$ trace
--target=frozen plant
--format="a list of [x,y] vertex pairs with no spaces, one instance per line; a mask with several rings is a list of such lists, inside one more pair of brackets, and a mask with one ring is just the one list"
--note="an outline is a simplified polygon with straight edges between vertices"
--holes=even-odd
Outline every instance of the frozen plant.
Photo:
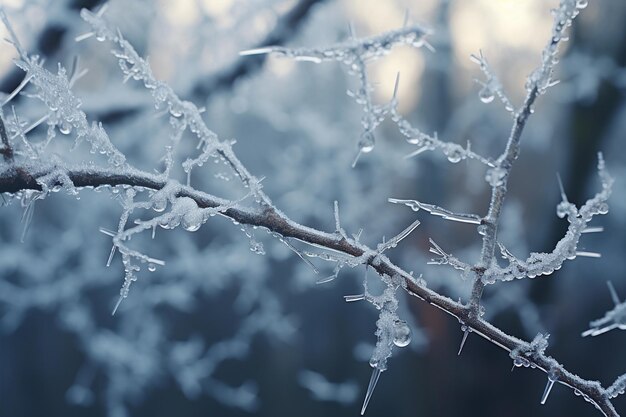
[[[512,168],[519,155],[521,137],[538,97],[555,85],[554,74],[559,45],[567,39],[566,31],[588,2],[579,0],[561,0],[553,15],[552,32],[538,66],[527,78],[525,99],[518,108],[513,105],[482,53],[472,57],[485,75],[479,94],[480,102],[492,102],[496,95],[513,118],[510,134],[501,155],[494,159],[482,156],[471,149],[421,132],[400,115],[397,107],[398,77],[390,104],[374,105],[365,64],[386,54],[395,44],[424,45],[427,32],[419,26],[408,26],[368,38],[351,37],[347,42],[328,48],[299,49],[270,47],[247,51],[242,54],[271,53],[315,62],[339,61],[358,77],[360,86],[353,96],[364,112],[356,159],[374,148],[374,131],[388,115],[408,142],[417,146],[413,156],[428,150],[440,150],[452,164],[469,158],[480,162],[492,195],[486,215],[460,213],[414,199],[389,198],[389,202],[475,227],[483,242],[479,260],[467,263],[430,239],[433,264],[451,267],[474,285],[466,302],[454,300],[426,286],[425,281],[393,263],[387,255],[419,227],[420,220],[412,220],[400,233],[371,247],[365,244],[362,229],[352,235],[341,224],[338,202],[334,207],[335,230],[328,232],[296,222],[271,201],[263,186],[272,180],[255,177],[234,151],[235,141],[222,139],[208,126],[203,109],[190,100],[181,99],[174,88],[157,77],[146,59],[106,18],[105,7],[96,13],[84,9],[81,15],[90,28],[78,40],[107,42],[126,82],[134,81],[151,94],[152,105],[166,120],[168,141],[149,170],[126,156],[100,123],[92,122],[72,88],[82,73],[77,65],[69,73],[60,65],[55,75],[21,45],[3,10],[0,14],[18,54],[16,65],[26,74],[23,82],[3,100],[0,110],[1,161],[0,166],[0,190],[8,205],[16,201],[23,207],[23,241],[33,217],[36,202],[62,191],[77,198],[86,188],[105,193],[122,207],[116,229],[99,228],[112,242],[107,265],[120,256],[124,272],[120,292],[111,312],[135,309],[122,319],[123,335],[97,329],[82,311],[86,307],[78,302],[62,312],[66,326],[75,330],[94,364],[114,370],[105,395],[113,416],[126,415],[125,404],[151,385],[152,377],[160,373],[163,362],[189,398],[199,395],[203,381],[218,400],[252,411],[257,403],[254,385],[245,383],[236,388],[219,382],[214,375],[218,363],[246,355],[254,335],[267,330],[287,339],[292,328],[267,288],[252,287],[239,301],[243,311],[251,311],[231,338],[208,347],[196,338],[168,344],[164,327],[151,318],[160,302],[186,309],[195,291],[208,283],[146,285],[135,290],[133,283],[152,272],[169,268],[177,260],[144,253],[145,238],[159,239],[155,231],[179,229],[193,233],[217,218],[225,218],[242,233],[247,246],[258,255],[267,253],[255,234],[266,233],[302,260],[313,274],[319,274],[318,259],[334,267],[332,275],[316,280],[319,284],[335,280],[343,268],[364,268],[363,293],[345,296],[347,302],[365,300],[378,311],[375,334],[377,340],[370,357],[372,373],[360,413],[365,413],[382,372],[387,370],[394,349],[409,346],[412,332],[400,313],[399,291],[430,303],[459,320],[463,334],[459,354],[472,332],[508,351],[514,366],[536,367],[549,377],[541,402],[545,403],[556,382],[574,390],[607,416],[618,416],[611,399],[624,392],[624,376],[608,388],[574,374],[546,353],[549,336],[540,333],[530,343],[513,336],[486,320],[481,297],[487,284],[553,274],[565,261],[580,256],[598,257],[599,253],[577,250],[581,236],[598,228],[589,224],[596,216],[609,213],[607,203],[613,184],[601,153],[597,158],[602,190],[580,207],[568,201],[563,186],[556,214],[570,223],[567,232],[551,253],[531,253],[526,260],[517,259],[498,239],[498,228]],[[48,290],[34,295],[3,281],[4,303],[13,304],[17,312],[34,305],[75,300],[75,293],[63,287],[50,287],[60,293],[55,299]],[[347,402],[355,395],[349,384],[339,387],[314,372],[302,372],[299,381],[320,399]],[[204,189],[201,175],[210,163],[220,166],[219,179],[228,180],[227,193],[219,187]],[[19,114],[12,105],[20,92],[43,109],[36,117]],[[70,395],[76,402],[87,402],[89,377],[79,378]],[[617,310],[591,327],[605,329],[621,321]],[[47,126],[46,140],[35,142],[29,134],[44,122]],[[146,292],[142,303],[123,302],[133,290]],[[240,262],[223,260],[230,270],[241,267]],[[370,270],[378,275],[375,286],[367,276]],[[508,265],[498,265],[497,249]],[[133,334],[139,334],[139,340],[126,340]],[[167,344],[165,355],[156,349]],[[152,138],[147,135],[141,139],[149,144]],[[59,254],[50,254],[51,265]],[[79,153],[87,142],[87,154]]]

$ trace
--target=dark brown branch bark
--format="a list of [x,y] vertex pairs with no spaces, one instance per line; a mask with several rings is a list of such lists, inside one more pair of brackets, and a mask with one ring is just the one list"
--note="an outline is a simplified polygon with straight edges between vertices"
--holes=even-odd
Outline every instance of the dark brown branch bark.
[[9,162],[13,162],[13,149],[9,140],[7,131],[2,116],[0,116],[0,137],[2,144],[2,149],[0,149],[0,153],[4,156],[5,161]]

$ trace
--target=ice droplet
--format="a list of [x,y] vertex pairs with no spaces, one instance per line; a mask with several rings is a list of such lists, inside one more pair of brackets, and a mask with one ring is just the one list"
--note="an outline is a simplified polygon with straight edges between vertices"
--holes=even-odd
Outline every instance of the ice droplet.
[[68,122],[64,121],[59,125],[58,126],[60,133],[67,135],[71,132],[72,128],[72,125]]
[[163,212],[165,209],[167,205],[167,199],[165,198],[157,198],[153,199],[153,207],[152,207],[155,212]]
[[405,347],[409,344],[411,340],[410,333],[410,329],[408,325],[405,321],[399,320],[394,323],[394,338],[393,342],[396,346],[401,347]]
[[461,151],[458,149],[453,149],[448,152],[447,153],[447,159],[452,163],[457,163],[461,161],[463,156]]
[[181,223],[184,229],[190,232],[194,232],[200,229],[203,220],[201,210],[192,210],[184,215]]
[[148,271],[153,272],[156,270],[156,265],[152,263],[149,263],[147,267]]
[[486,104],[492,102],[494,99],[494,93],[489,87],[485,86],[479,92],[479,98],[482,102]]
[[359,147],[361,153],[367,153],[371,152],[374,148],[375,144],[375,140],[373,134],[370,132],[364,132],[361,137],[358,143],[358,147]]
[[608,204],[604,203],[602,203],[598,208],[598,213],[603,215],[608,213],[609,212],[609,208]]
[[576,8],[581,9],[583,9],[587,7],[588,5],[588,0],[577,0],[576,4]]

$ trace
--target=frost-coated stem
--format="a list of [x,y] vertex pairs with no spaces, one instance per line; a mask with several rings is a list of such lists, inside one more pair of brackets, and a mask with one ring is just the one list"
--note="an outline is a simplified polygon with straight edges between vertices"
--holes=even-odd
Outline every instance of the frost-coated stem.
[[[462,321],[474,332],[507,351],[531,351],[530,343],[509,335],[480,317],[470,308],[420,284],[412,275],[395,265],[385,256],[353,239],[348,239],[336,233],[327,233],[296,223],[272,207],[266,207],[262,210],[242,207],[235,204],[221,213],[241,224],[263,227],[286,238],[293,238],[318,247],[340,252],[358,258],[382,276],[398,276],[405,282],[407,292],[435,306]],[[126,185],[161,190],[168,182],[159,176],[133,169],[123,171],[100,168],[80,168],[69,168],[64,173],[76,187],[95,187],[103,185]],[[554,359],[541,352],[534,351],[527,355],[529,362],[545,372],[552,371],[558,378],[558,382],[579,391],[592,402],[608,417],[619,417],[610,400],[607,390],[598,382],[583,379],[568,371]],[[12,166],[0,171],[0,193],[14,193],[24,190],[41,190],[41,184],[37,183],[38,178],[60,168],[52,167],[45,169],[29,166]],[[191,197],[200,208],[218,207],[229,205],[227,201],[187,186],[177,184],[177,197]],[[491,235],[495,242],[495,230]],[[498,207],[492,213],[499,213]],[[513,129],[520,133],[522,129]],[[494,192],[495,197],[501,194]]]
[[[495,255],[498,222],[500,217],[502,208],[507,191],[508,178],[513,165],[519,154],[520,140],[527,121],[532,111],[532,107],[538,95],[538,90],[535,85],[528,93],[521,110],[516,114],[511,132],[504,152],[498,159],[498,166],[501,170],[501,179],[498,184],[492,187],[491,199],[488,212],[484,219],[485,232],[482,245],[480,264],[476,267],[480,271],[490,267]],[[470,309],[474,314],[478,314],[481,296],[484,288],[484,284],[482,280],[482,272],[478,272],[472,290],[470,302]]]

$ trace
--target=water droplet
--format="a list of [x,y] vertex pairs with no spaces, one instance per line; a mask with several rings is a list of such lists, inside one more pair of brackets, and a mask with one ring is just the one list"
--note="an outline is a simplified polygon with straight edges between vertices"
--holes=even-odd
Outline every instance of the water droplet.
[[588,5],[588,0],[577,0],[576,4],[576,8],[581,9],[583,9],[587,7]]
[[379,362],[377,358],[372,357],[371,359],[370,357],[369,365],[373,368],[377,368]]
[[157,212],[161,212],[164,211],[167,205],[167,199],[163,198],[158,198],[153,200],[153,210]]
[[601,203],[598,208],[598,213],[603,215],[608,213],[609,212],[609,208],[608,204],[604,203]]
[[65,121],[58,125],[58,127],[59,131],[63,134],[67,135],[71,132],[72,128],[72,125],[69,123]]
[[456,163],[460,162],[463,158],[463,156],[462,152],[458,149],[455,148],[447,152],[447,159],[452,163]]
[[479,98],[482,102],[486,104],[491,102],[495,99],[494,93],[489,87],[485,86],[479,92]]
[[358,143],[359,150],[363,153],[368,153],[372,151],[374,149],[375,141],[373,134],[370,132],[364,132],[361,137]]
[[201,226],[203,222],[203,218],[201,210],[192,210],[184,215],[181,223],[183,227],[186,231],[193,232],[197,231]]
[[153,272],[156,270],[156,265],[152,263],[149,263],[147,267],[148,271]]
[[410,335],[410,329],[408,325],[405,321],[399,320],[394,323],[394,338],[393,342],[396,346],[401,347],[405,347],[409,344],[411,340]]

